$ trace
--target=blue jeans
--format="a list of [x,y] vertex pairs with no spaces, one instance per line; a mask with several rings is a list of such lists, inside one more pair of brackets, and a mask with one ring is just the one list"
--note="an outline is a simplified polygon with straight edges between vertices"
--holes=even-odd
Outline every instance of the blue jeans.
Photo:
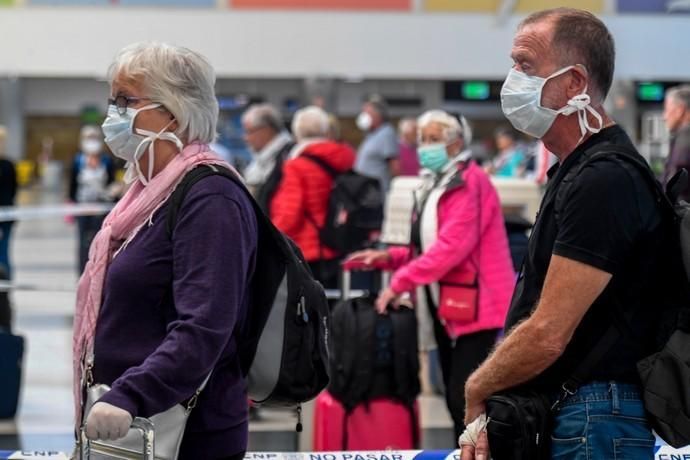
[[10,240],[13,222],[0,222],[0,265],[4,267],[5,271],[6,271],[7,279],[11,279],[11,267],[9,258],[10,252],[10,248],[9,244]]
[[552,435],[552,459],[567,460],[641,460],[654,458],[655,438],[647,422],[639,386],[630,384],[597,382],[581,386],[576,393],[565,400],[556,415],[554,429]]

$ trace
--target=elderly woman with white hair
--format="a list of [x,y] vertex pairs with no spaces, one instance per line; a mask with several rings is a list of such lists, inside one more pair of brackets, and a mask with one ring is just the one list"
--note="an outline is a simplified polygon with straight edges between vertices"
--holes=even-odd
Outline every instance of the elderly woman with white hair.
[[[170,456],[185,459],[240,459],[245,453],[248,435],[246,383],[240,369],[237,338],[248,309],[249,284],[253,274],[257,242],[257,225],[251,203],[239,185],[216,174],[192,184],[181,203],[171,233],[166,226],[170,195],[188,172],[202,165],[216,164],[229,168],[207,146],[215,138],[218,107],[214,92],[215,74],[207,59],[187,48],[146,42],[121,49],[109,71],[111,92],[107,117],[102,126],[106,143],[115,155],[128,163],[126,178],[132,185],[106,219],[90,248],[89,260],[78,287],[74,340],[75,391],[77,426],[84,420],[87,438],[108,442],[126,436],[134,417],[151,417],[182,404],[190,413],[178,452]],[[92,383],[108,385],[110,389],[86,412],[83,401]],[[157,436],[156,459],[163,439]]]
[[379,294],[375,305],[382,314],[391,303],[394,307],[402,295],[408,292],[416,294],[416,307],[423,313],[429,312],[434,324],[434,335],[438,346],[448,408],[454,421],[456,437],[464,431],[464,385],[468,376],[488,355],[504,322],[514,283],[514,278],[502,212],[497,193],[484,171],[473,161],[467,148],[471,141],[471,130],[464,117],[456,118],[440,110],[425,112],[418,120],[419,147],[418,154],[424,180],[421,188],[415,193],[416,209],[412,224],[412,247],[392,247],[385,250],[366,250],[351,255],[350,260],[394,270],[390,286]]
[[327,288],[337,288],[340,254],[333,249],[322,244],[319,237],[319,230],[325,223],[330,192],[336,175],[350,170],[353,166],[356,154],[348,145],[328,140],[329,126],[329,118],[326,112],[315,106],[310,106],[298,111],[293,118],[292,130],[297,142],[283,166],[283,178],[271,202],[271,218],[276,227],[292,238],[302,251],[316,278]]

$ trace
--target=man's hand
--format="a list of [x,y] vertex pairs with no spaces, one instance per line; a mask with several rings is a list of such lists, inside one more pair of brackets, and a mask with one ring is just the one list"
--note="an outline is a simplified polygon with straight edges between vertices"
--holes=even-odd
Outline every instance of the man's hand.
[[92,408],[87,418],[86,425],[86,434],[89,439],[96,440],[116,440],[125,436],[130,428],[132,421],[132,416],[125,410],[104,402],[98,402]]
[[381,291],[376,301],[376,309],[379,314],[385,313],[388,305],[391,304],[396,308],[399,306],[398,302],[401,296],[400,294],[397,294],[389,287]]
[[488,438],[486,430],[485,430],[480,433],[476,446],[468,445],[461,445],[461,460],[488,460],[490,456],[490,452],[489,447]]
[[465,418],[464,422],[467,426],[483,413],[485,412],[485,400],[488,396],[481,392],[480,393],[481,387],[476,384],[475,385],[474,374],[466,381],[465,388],[465,399],[466,403],[465,412]]

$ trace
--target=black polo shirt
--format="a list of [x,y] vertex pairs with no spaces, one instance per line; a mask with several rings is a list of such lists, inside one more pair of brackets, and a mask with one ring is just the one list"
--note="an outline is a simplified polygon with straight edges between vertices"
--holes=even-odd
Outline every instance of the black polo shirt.
[[[668,249],[663,234],[669,227],[662,218],[662,210],[656,202],[653,190],[635,166],[618,159],[592,162],[577,175],[563,200],[557,220],[555,210],[555,198],[563,179],[571,168],[579,166],[583,153],[591,148],[605,152],[607,143],[633,145],[626,133],[619,126],[612,126],[590,137],[559,165],[555,165],[549,172],[549,181],[528,246],[528,254],[521,270],[506,322],[506,331],[530,315],[539,298],[552,254],[579,261],[612,274],[612,280],[582,319],[564,353],[554,364],[532,382],[539,387],[558,388],[567,379],[613,322],[621,329],[621,338],[595,368],[588,380],[638,382],[635,363],[656,350],[655,337],[660,308],[657,293],[667,281],[661,276],[664,255]],[[625,310],[632,310],[631,321],[624,321]]]

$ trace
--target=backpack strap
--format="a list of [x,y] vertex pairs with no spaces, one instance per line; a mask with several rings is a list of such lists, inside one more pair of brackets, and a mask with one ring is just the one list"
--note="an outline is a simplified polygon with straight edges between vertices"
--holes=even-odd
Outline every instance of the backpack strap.
[[333,179],[334,179],[341,174],[327,162],[321,158],[307,153],[303,153],[297,157],[300,158],[304,158],[316,164],[323,170],[329,174]]
[[[585,151],[578,164],[569,170],[558,187],[555,200],[555,213],[557,222],[563,207],[564,201],[569,194],[574,181],[585,168],[596,161],[622,161],[635,167],[651,188],[657,200],[665,210],[673,212],[673,199],[664,191],[662,186],[657,180],[646,161],[631,146],[607,143],[605,144],[598,144]],[[679,177],[676,181],[676,187],[681,187],[683,178]],[[684,172],[681,172],[675,176],[682,176]]]
[[[584,152],[583,157],[578,164],[569,171],[563,179],[556,194],[555,207],[557,222],[564,200],[568,194],[575,178],[589,165],[597,161],[622,161],[635,167],[653,191],[657,201],[661,204],[665,212],[675,216],[671,202],[663,190],[661,184],[657,181],[648,165],[644,160],[634,149],[628,146],[608,143],[602,149],[602,144],[598,144]],[[563,392],[560,399],[555,403],[554,408],[569,395],[575,393],[580,385],[586,381],[594,368],[615,344],[622,334],[616,323],[612,323],[595,345],[575,369],[569,378],[562,385]],[[628,310],[623,313],[623,319],[629,323],[632,319],[632,311]]]
[[282,238],[282,234],[277,230],[268,217],[246,187],[240,177],[232,171],[219,165],[207,164],[195,168],[188,172],[172,193],[168,210],[166,225],[167,234],[171,239],[175,227],[180,209],[187,194],[194,184],[207,177],[217,175],[224,177],[230,180],[240,188],[248,198],[256,215],[257,225],[268,230],[275,237]]

